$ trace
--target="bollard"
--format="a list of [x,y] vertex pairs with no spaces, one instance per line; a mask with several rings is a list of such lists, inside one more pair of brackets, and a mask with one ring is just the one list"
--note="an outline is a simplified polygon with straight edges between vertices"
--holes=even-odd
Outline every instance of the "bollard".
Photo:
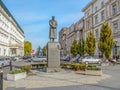
[[4,71],[0,70],[0,90],[3,90],[3,72]]
[[1,68],[3,71],[4,65],[4,64],[2,63]]
[[12,69],[12,61],[10,59],[10,72]]

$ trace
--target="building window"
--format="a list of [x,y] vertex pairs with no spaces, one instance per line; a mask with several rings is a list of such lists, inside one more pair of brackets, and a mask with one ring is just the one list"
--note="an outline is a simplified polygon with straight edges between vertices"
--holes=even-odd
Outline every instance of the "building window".
[[98,24],[98,15],[96,15],[95,18],[95,24]]
[[90,9],[85,12],[85,15],[87,18],[90,14]]
[[105,18],[105,16],[104,9],[101,13],[101,20],[102,22]]
[[4,49],[4,57],[6,54],[6,49]]
[[117,21],[113,23],[113,32],[115,33],[119,30],[118,27],[118,22]]
[[90,21],[88,19],[87,24],[87,29],[91,28],[90,27]]
[[101,4],[101,8],[105,7],[104,6],[104,1],[102,1]]
[[97,10],[97,5],[95,8],[95,13]]
[[117,13],[117,4],[115,2],[112,6],[112,15],[118,14]]

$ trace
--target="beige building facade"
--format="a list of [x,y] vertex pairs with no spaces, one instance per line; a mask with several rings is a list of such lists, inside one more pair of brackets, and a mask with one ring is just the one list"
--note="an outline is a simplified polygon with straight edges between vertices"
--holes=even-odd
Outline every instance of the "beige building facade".
[[68,28],[62,28],[60,32],[59,33],[59,42],[61,46],[61,51],[60,52],[61,56],[66,56],[67,55],[67,51],[66,40],[66,35]]
[[61,45],[62,56],[70,56],[71,55],[70,50],[70,48],[74,40],[80,41],[78,40],[83,39],[83,35],[84,23],[84,18],[81,19],[74,24],[73,24],[68,28],[62,28],[59,33],[59,41]]
[[24,54],[24,33],[20,26],[18,24],[9,11],[1,0],[0,1],[0,56],[23,56]]
[[101,54],[101,53],[98,48],[98,41],[100,37],[100,33],[101,27],[104,22],[108,22],[110,26],[112,29],[114,39],[116,43],[116,45],[112,48],[113,50],[112,55],[120,55],[120,0],[92,0],[92,1],[88,3],[89,4],[85,6],[82,10],[83,14],[84,12],[84,17],[74,24],[71,25],[68,29],[66,35],[66,44],[67,52],[70,56],[70,48],[72,44],[73,41],[75,40],[79,41],[78,40],[82,39],[86,40],[87,35],[90,30],[93,30],[95,37],[96,42],[96,46],[95,55],[98,56]]
[[120,0],[93,0],[82,10],[84,13],[85,27],[89,27],[89,24],[87,20],[89,17],[91,21],[89,21],[93,23],[91,25],[90,23],[90,28],[85,28],[84,32],[85,34],[85,38],[86,38],[88,31],[92,29],[94,33],[96,41],[96,46],[95,55],[98,56],[100,55],[100,52],[98,48],[98,41],[100,37],[100,33],[101,27],[104,22],[108,22],[110,26],[112,29],[114,39],[116,43],[116,46],[113,46],[113,51],[112,55],[120,55]]

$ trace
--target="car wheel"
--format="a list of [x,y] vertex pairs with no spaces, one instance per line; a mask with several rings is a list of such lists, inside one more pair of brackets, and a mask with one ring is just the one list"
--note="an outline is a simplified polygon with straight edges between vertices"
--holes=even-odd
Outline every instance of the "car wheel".
[[84,63],[87,65],[90,63],[86,62]]
[[99,65],[101,65],[101,62],[98,62]]

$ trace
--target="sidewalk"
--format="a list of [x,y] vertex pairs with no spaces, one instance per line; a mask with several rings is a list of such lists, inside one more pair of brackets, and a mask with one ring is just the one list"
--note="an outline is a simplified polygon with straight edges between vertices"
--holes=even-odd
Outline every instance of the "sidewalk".
[[67,86],[76,85],[91,84],[95,84],[104,79],[110,78],[112,76],[105,74],[104,74],[101,76],[91,76],[76,74],[72,71],[68,71],[62,70],[61,72],[51,73],[41,72],[37,71],[33,71],[33,75],[29,75],[27,78],[16,81],[8,81],[4,80],[4,90],[9,90],[8,86],[9,87],[11,87],[22,88],[20,87],[27,88],[37,88],[52,87]]

